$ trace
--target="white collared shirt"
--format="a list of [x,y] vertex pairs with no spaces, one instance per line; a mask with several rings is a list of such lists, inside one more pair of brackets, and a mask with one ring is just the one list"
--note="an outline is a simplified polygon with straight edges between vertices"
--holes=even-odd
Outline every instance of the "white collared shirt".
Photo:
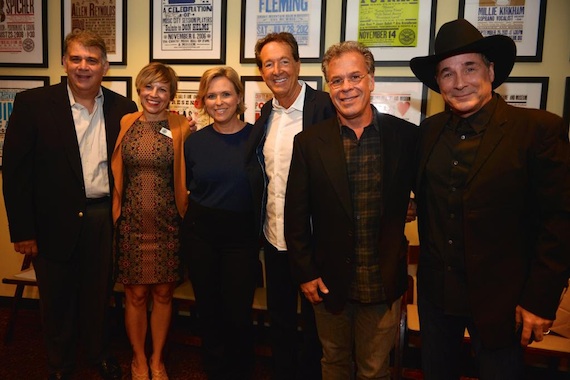
[[68,84],[68,93],[80,152],[85,190],[87,198],[98,198],[110,195],[110,188],[108,174],[108,167],[107,146],[105,124],[103,110],[103,105],[104,97],[101,89],[96,97],[93,111],[90,115],[87,108],[76,102]]
[[275,98],[272,101],[273,108],[267,124],[267,136],[263,148],[263,152],[266,174],[268,178],[266,212],[264,228],[264,233],[267,240],[280,251],[287,250],[284,234],[284,208],[286,187],[292,155],[294,136],[303,130],[303,111],[306,86],[303,81],[299,81],[301,91],[292,105],[288,109],[283,108]]

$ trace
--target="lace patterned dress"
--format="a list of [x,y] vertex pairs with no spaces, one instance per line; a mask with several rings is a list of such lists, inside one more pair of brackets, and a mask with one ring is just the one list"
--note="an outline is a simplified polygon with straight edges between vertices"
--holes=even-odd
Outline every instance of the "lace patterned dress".
[[122,157],[124,165],[124,191],[122,199],[121,214],[117,222],[115,233],[115,245],[116,281],[125,284],[151,284],[180,281],[182,268],[179,253],[180,244],[178,234],[181,220],[175,204],[173,180],[173,148],[172,139],[159,132],[164,128],[168,129],[168,120],[151,122],[137,120],[126,133],[122,141]]

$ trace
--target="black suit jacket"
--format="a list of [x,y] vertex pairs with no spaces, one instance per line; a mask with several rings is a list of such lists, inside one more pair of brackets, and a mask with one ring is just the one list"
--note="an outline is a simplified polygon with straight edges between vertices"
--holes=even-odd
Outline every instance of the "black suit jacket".
[[[86,204],[86,199],[80,154],[66,83],[61,83],[56,85],[29,90],[17,94],[5,138],[3,154],[3,191],[12,242],[37,239],[39,254],[47,258],[60,261],[67,260],[72,254],[82,227],[82,217]],[[103,87],[104,102],[103,107],[106,131],[107,155],[110,160],[120,127],[119,123],[122,116],[137,110],[136,103]],[[112,178],[109,164],[109,178],[112,189]]]
[[[543,318],[554,319],[562,288],[567,283],[570,265],[570,151],[568,143],[568,131],[561,118],[545,111],[511,107],[499,97],[497,107],[489,123],[466,181],[465,190],[462,196],[464,224],[465,262],[469,301],[475,323],[480,331],[483,344],[489,347],[501,347],[511,342],[515,327],[515,307],[519,305]],[[421,252],[419,258],[418,286],[419,298],[426,297],[431,299],[440,293],[444,268],[439,257],[428,249],[429,237],[425,235],[426,223],[426,196],[423,185],[427,160],[449,117],[449,113],[444,112],[427,119],[421,125],[420,161],[417,178],[418,221]],[[451,293],[455,289],[444,289]]]
[[[295,140],[286,196],[285,213],[285,235],[294,275],[299,284],[321,277],[330,292],[323,299],[327,310],[334,312],[342,310],[347,300],[353,271],[352,264],[354,253],[354,228],[353,213],[343,145],[337,118],[333,117],[297,135]],[[375,111],[375,117],[380,128],[382,157],[381,182],[382,205],[378,246],[380,269],[388,302],[392,302],[402,295],[407,286],[407,241],[404,235],[404,227],[410,193],[415,176],[415,154],[418,130],[416,126],[401,119]]]
[[[261,216],[259,219],[260,223],[259,228],[260,232],[263,223],[265,212],[266,191],[267,179],[265,175],[260,179],[251,180],[255,176],[257,167],[260,164],[265,174],[265,169],[263,153],[263,148],[266,138],[268,125],[267,124],[272,111],[272,101],[267,101],[262,108],[260,117],[255,122],[248,146],[248,154],[246,158],[248,164],[250,175],[250,182],[254,183],[252,190],[256,207],[256,214]],[[310,86],[306,85],[305,95],[303,109],[303,123],[302,128],[304,130],[319,122],[329,118],[336,114],[335,110],[328,93],[321,91],[312,89]]]

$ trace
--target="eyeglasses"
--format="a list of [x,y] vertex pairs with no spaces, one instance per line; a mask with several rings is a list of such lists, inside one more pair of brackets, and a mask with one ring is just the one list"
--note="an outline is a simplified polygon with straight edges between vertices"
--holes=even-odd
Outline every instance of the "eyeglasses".
[[345,79],[352,85],[356,85],[360,83],[364,77],[368,75],[368,74],[357,75],[355,74],[349,76],[345,78],[340,77],[336,77],[329,81],[328,83],[331,88],[336,89],[341,87],[344,83]]

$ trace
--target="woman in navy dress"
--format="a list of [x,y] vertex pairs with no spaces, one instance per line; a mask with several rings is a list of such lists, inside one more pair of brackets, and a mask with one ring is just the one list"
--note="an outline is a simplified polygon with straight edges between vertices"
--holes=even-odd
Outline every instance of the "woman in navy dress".
[[189,275],[194,288],[201,326],[205,369],[210,379],[244,379],[251,378],[254,360],[251,309],[258,270],[259,235],[260,217],[254,206],[253,186],[262,187],[261,167],[257,164],[249,167],[245,163],[246,146],[253,127],[237,117],[245,111],[243,86],[237,73],[231,67],[216,67],[206,71],[202,76],[198,92],[197,104],[214,122],[191,135],[185,143],[186,175],[189,197],[189,207],[182,228],[184,252],[188,260]]

